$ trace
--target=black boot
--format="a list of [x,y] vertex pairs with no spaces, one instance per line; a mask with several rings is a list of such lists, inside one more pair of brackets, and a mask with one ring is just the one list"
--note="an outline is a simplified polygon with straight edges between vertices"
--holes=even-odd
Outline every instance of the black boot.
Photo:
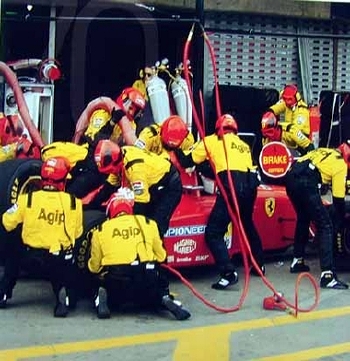
[[165,296],[163,296],[162,301],[162,305],[169,311],[174,315],[177,320],[185,320],[191,317],[191,313],[180,305],[182,304],[178,304],[176,300],[174,300],[168,295]]
[[54,317],[56,317],[63,318],[67,316],[68,312],[68,301],[67,292],[65,287],[62,287],[59,291],[57,298],[57,302],[54,311]]
[[95,305],[97,313],[98,318],[103,319],[111,318],[110,317],[110,311],[108,305],[107,291],[104,287],[99,287],[98,292],[98,294],[95,300]]

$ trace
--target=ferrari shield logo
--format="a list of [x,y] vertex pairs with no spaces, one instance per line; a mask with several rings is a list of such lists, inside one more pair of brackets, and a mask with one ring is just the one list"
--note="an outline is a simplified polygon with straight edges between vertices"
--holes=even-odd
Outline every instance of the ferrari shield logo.
[[265,201],[265,209],[266,215],[270,218],[274,215],[275,209],[275,198],[266,198]]

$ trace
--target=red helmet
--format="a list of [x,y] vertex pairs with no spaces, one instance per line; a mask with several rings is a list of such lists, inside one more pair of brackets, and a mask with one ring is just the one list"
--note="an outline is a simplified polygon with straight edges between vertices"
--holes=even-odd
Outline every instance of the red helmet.
[[341,153],[349,169],[350,169],[350,140],[347,140],[347,141],[343,143],[337,148]]
[[144,109],[146,105],[145,99],[141,92],[133,87],[130,87],[123,90],[121,94],[117,97],[116,102],[121,108],[125,111],[126,115],[130,121],[135,120],[137,121],[142,115]]
[[47,187],[54,188],[60,191],[64,191],[67,176],[71,168],[69,161],[63,157],[56,157],[52,158],[49,158],[45,161],[43,163],[41,168],[41,172],[42,184],[44,188]]
[[160,133],[161,138],[162,142],[167,148],[171,149],[178,148],[187,136],[189,134],[189,130],[183,120],[178,115],[174,115],[169,117],[162,123]]
[[118,214],[122,213],[133,214],[134,199],[134,195],[133,191],[128,188],[119,188],[117,192],[113,193],[107,202],[106,211],[106,215],[110,218],[115,218]]
[[292,84],[288,85],[286,85],[282,92],[281,96],[285,103],[288,108],[292,108],[297,104],[300,99],[300,94],[299,96],[298,90],[296,86]]
[[267,138],[271,140],[277,140],[276,137],[276,132],[277,126],[278,124],[277,119],[274,113],[270,111],[267,112],[262,115],[261,126],[261,130],[263,137]]
[[20,120],[18,115],[11,115],[5,116],[1,112],[0,123],[0,142],[2,146],[16,142],[22,134],[23,132],[23,126]]
[[234,132],[233,133],[237,134],[238,130],[238,128],[236,120],[229,114],[224,114],[217,119],[215,126],[215,131],[217,135],[222,136],[223,134],[230,133]]
[[122,152],[120,148],[117,144],[110,140],[100,140],[97,145],[96,150],[95,148],[94,158],[97,165],[98,169],[101,173],[108,174],[118,174],[122,167]]

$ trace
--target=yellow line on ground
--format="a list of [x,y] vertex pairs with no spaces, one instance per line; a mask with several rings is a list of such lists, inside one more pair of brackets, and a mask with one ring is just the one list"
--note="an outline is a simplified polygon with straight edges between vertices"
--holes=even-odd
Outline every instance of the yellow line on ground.
[[[312,321],[347,315],[350,315],[350,306],[347,307],[328,309],[299,314],[298,318],[288,315],[223,324],[172,331],[104,339],[75,342],[9,349],[0,351],[0,360],[13,361],[17,361],[24,358],[29,359],[31,358],[74,353],[95,351],[114,348],[171,341],[178,340],[173,359],[174,361],[199,360],[209,359],[213,361],[229,361],[229,338],[232,333],[256,329],[266,328],[296,323]],[[334,346],[324,347],[312,350],[302,351],[297,353],[301,358],[288,357],[288,359],[299,360],[306,360],[311,358],[309,357],[303,358],[303,353],[312,352],[313,358],[317,357],[328,356],[330,352],[343,353],[348,352],[348,344]],[[282,358],[266,358],[260,360],[262,361],[269,361],[286,360],[285,354]],[[213,342],[206,343],[202,340],[213,340]]]
[[319,358],[323,358],[329,356],[333,356],[348,353],[350,352],[350,343],[341,343],[343,344],[338,344],[330,346],[314,348],[303,351],[275,356],[256,359],[255,361],[283,361],[287,360],[300,361],[308,361],[311,359],[315,360]]

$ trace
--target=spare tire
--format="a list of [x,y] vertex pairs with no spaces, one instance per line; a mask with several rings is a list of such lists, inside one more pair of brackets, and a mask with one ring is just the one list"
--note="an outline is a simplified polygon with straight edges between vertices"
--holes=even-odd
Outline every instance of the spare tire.
[[14,159],[0,162],[0,212],[2,213],[13,204],[16,202],[19,194],[23,193],[27,193],[32,190],[37,190],[40,186],[40,174],[42,161],[37,159]]
[[[19,194],[40,189],[40,174],[42,161],[38,159],[14,159],[12,160],[8,160],[0,163],[0,214],[2,215],[10,206],[16,202]],[[0,261],[3,250],[3,241],[6,237],[5,230],[0,226]]]

